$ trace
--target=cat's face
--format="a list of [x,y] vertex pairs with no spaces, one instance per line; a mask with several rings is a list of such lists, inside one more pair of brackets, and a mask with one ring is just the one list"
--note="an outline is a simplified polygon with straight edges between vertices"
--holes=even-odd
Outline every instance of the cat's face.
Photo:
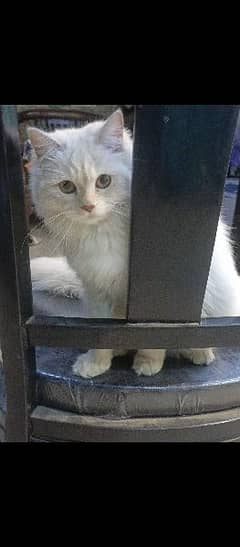
[[105,219],[112,213],[120,214],[122,206],[129,203],[130,195],[132,152],[132,141],[123,126],[123,120],[121,112],[117,111],[105,122],[95,122],[79,129],[59,130],[53,133],[46,133],[34,128],[29,128],[28,133],[36,154],[33,160],[30,175],[33,200],[38,214],[42,218],[48,220],[58,215],[63,216],[71,221],[75,221],[81,224],[95,224]]

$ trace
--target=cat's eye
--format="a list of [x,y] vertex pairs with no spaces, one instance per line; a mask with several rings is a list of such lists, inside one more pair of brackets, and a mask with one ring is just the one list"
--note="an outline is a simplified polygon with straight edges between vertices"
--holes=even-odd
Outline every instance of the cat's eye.
[[96,187],[100,189],[104,189],[110,186],[112,179],[110,175],[109,175],[104,174],[99,176],[96,182]]
[[64,193],[67,194],[72,194],[76,192],[76,187],[74,183],[70,181],[66,180],[67,181],[62,181],[59,185],[60,190]]

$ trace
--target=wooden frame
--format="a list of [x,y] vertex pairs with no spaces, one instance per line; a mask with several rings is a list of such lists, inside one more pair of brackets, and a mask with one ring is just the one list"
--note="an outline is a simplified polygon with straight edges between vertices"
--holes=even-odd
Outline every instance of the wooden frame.
[[[128,309],[126,321],[99,321],[33,317],[28,248],[22,245],[27,233],[16,107],[3,104],[0,108],[0,238],[0,276],[1,334],[7,394],[7,440],[13,442],[37,439],[98,440],[102,426],[97,418],[89,436],[91,418],[84,418],[39,407],[36,395],[35,344],[95,347],[153,347],[179,347],[183,345],[198,347],[223,345],[239,345],[240,318],[200,321],[201,308],[208,275],[233,137],[239,108],[233,105],[195,106],[142,105],[135,108],[135,145],[134,150],[132,219]],[[147,422],[127,422],[120,433],[119,427],[105,429],[105,440],[173,440],[178,438],[181,426],[184,440],[196,440],[200,425],[193,427],[192,434],[185,435],[184,419],[180,419],[175,429],[169,421]],[[201,428],[209,433],[198,438],[210,440],[210,431],[218,431],[216,439],[225,440],[240,437],[239,409],[217,417],[212,427],[211,417],[203,416]],[[179,259],[185,249],[185,260]],[[144,252],[144,273],[141,266]],[[166,428],[173,432],[167,436]],[[161,259],[164,252],[164,265]],[[195,417],[198,423],[201,417]]]

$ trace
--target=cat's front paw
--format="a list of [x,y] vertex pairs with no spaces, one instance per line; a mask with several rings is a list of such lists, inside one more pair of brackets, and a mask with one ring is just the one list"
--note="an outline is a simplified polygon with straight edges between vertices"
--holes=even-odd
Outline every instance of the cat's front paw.
[[214,352],[210,349],[199,349],[195,350],[192,350],[190,356],[189,356],[192,362],[197,365],[208,365],[212,363],[215,359],[215,357]]
[[[134,359],[133,369],[138,375],[151,376],[155,375],[160,372],[163,366],[165,357],[165,351],[159,351],[158,355],[152,355],[151,352],[143,352],[145,353],[138,352]],[[157,349],[153,351],[158,351]]]
[[107,353],[103,350],[99,350],[104,352],[104,354],[100,354],[94,350],[87,351],[87,353],[80,355],[74,364],[72,369],[74,374],[81,377],[86,378],[92,378],[102,374],[110,368],[111,364],[111,354]]

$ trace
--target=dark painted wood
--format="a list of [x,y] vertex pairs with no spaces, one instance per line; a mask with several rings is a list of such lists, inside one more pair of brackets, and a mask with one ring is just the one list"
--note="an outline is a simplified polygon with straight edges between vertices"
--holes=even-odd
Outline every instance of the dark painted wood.
[[240,184],[239,182],[237,197],[235,211],[232,230],[232,238],[235,243],[235,252],[236,264],[238,269],[239,275],[240,273]]
[[33,411],[31,419],[33,437],[45,439],[81,442],[114,442],[215,442],[232,441],[240,437],[240,408],[221,412],[192,416],[172,418],[147,418],[115,420],[108,418],[80,416],[39,406]]
[[199,321],[208,275],[222,199],[224,185],[239,108],[231,105],[143,105],[137,107],[136,114],[132,198],[132,223],[129,302],[128,321]]
[[230,347],[238,347],[240,342],[240,318],[204,319],[200,326],[196,324],[142,323],[128,323],[116,320],[89,320],[73,318],[39,316],[29,319],[26,324],[30,345],[57,347],[75,347],[84,349],[97,348],[122,348],[127,349],[172,348]]
[[33,405],[35,394],[35,367],[34,350],[28,346],[24,326],[26,320],[32,313],[32,299],[29,268],[28,246],[23,244],[27,233],[27,228],[25,214],[21,159],[20,154],[16,111],[14,106],[8,105],[1,105],[0,110],[0,244],[0,268],[1,342],[3,351],[7,398],[7,441],[27,441],[29,437],[29,422],[28,417]]

